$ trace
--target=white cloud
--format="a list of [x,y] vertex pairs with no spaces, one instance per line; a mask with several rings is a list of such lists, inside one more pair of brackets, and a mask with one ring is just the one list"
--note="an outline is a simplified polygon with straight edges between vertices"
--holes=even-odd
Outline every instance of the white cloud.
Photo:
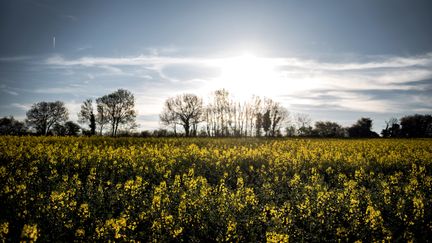
[[[236,92],[243,91],[273,97],[286,97],[280,100],[286,107],[310,107],[310,112],[325,107],[340,111],[369,112],[385,114],[390,112],[399,113],[414,111],[413,106],[421,110],[431,110],[426,107],[419,105],[431,100],[422,95],[414,93],[408,95],[393,97],[368,94],[368,90],[381,91],[391,90],[406,91],[416,90],[420,92],[429,87],[428,83],[416,84],[412,82],[432,79],[432,53],[409,57],[388,56],[364,57],[360,56],[355,59],[364,61],[336,61],[332,62],[315,59],[284,57],[254,57],[251,68],[240,63],[245,57],[183,57],[174,55],[168,56],[159,56],[163,51],[153,50],[151,55],[144,55],[125,57],[94,57],[68,58],[58,55],[47,58],[44,63],[48,68],[73,69],[77,76],[82,71],[83,80],[88,83],[101,81],[104,88],[115,90],[119,85],[123,88],[131,89],[136,97],[136,106],[140,115],[150,115],[159,113],[166,98],[180,93],[187,92],[195,93],[206,98],[212,89],[222,87],[231,88],[235,96],[239,97]],[[67,93],[71,87],[67,89],[60,87],[51,87],[47,89],[36,89],[35,93]],[[140,120],[141,129],[146,129],[150,126],[157,127],[157,121]],[[234,68],[229,69],[232,75],[225,80],[221,78],[230,62]],[[123,87],[118,83],[106,83],[110,78],[114,80],[121,80],[125,83]],[[235,73],[238,64],[242,71],[252,73],[246,74]],[[242,82],[235,84],[239,80],[229,79],[231,77],[245,78]],[[262,72],[257,72],[261,65],[267,68]],[[219,73],[205,70],[222,70]],[[257,83],[251,83],[255,78]],[[254,74],[266,74],[262,76]],[[97,92],[92,93],[97,96]]]
[[32,105],[33,104],[26,103],[22,104],[24,103],[12,103],[11,106],[14,107],[18,108],[18,109],[26,111],[30,109]]
[[[340,86],[341,83],[347,83],[349,87],[356,83],[362,82],[376,86],[383,84],[396,83],[403,83],[409,81],[413,81],[432,78],[432,53],[428,53],[424,55],[409,57],[376,57],[377,60],[365,62],[321,62],[313,59],[287,58],[271,58],[267,57],[263,58],[259,57],[259,63],[272,66],[281,77],[286,79],[309,80],[313,80],[318,79],[326,85],[333,85]],[[74,59],[67,59],[61,56],[57,55],[48,58],[44,63],[56,67],[67,67],[76,66],[101,68],[111,72],[111,74],[127,75],[131,74],[123,71],[123,67],[133,66],[138,70],[144,69],[157,71],[162,78],[175,81],[179,78],[168,76],[164,73],[164,68],[175,65],[184,65],[187,67],[194,67],[198,70],[209,68],[219,68],[224,66],[231,58],[218,58],[188,57],[147,55],[143,55],[132,57],[85,57]]]

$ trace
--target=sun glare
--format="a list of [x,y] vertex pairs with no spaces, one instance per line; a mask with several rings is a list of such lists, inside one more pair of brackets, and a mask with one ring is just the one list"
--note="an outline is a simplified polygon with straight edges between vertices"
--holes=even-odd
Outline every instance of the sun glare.
[[218,65],[221,69],[221,75],[217,79],[217,86],[219,86],[227,89],[241,99],[248,98],[253,94],[259,95],[266,94],[269,90],[270,84],[277,82],[280,78],[275,70],[276,66],[270,59],[262,58],[256,56],[252,54],[242,54],[244,55],[233,57],[220,59]]

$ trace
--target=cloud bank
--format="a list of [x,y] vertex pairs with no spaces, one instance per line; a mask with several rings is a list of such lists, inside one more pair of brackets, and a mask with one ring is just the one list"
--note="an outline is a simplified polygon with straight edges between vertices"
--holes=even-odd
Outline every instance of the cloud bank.
[[[34,84],[37,88],[19,88],[4,84],[0,86],[4,94],[18,97],[22,94],[33,94],[35,98],[56,96],[76,108],[81,99],[97,97],[119,88],[129,89],[135,93],[137,100],[137,107],[140,113],[142,128],[155,128],[157,124],[157,116],[166,98],[184,92],[191,92],[206,97],[217,87],[233,88],[232,93],[241,92],[250,95],[254,94],[272,97],[294,112],[308,112],[316,119],[331,119],[348,123],[347,117],[361,116],[371,114],[381,120],[391,115],[432,112],[432,53],[414,56],[358,56],[350,60],[339,61],[337,57],[324,61],[319,59],[292,57],[254,57],[250,60],[240,57],[219,57],[161,56],[154,54],[123,57],[108,57],[86,56],[73,58],[60,55],[53,55],[42,59],[29,72],[34,73],[35,79]],[[249,74],[236,73],[241,81],[223,76],[231,63],[234,70],[238,67]],[[0,59],[4,62],[17,62],[28,59],[8,57]],[[266,73],[260,78],[255,77],[261,68],[266,68]],[[16,108],[19,102],[12,99]],[[43,81],[38,77],[45,73]],[[241,63],[246,62],[250,67]]]

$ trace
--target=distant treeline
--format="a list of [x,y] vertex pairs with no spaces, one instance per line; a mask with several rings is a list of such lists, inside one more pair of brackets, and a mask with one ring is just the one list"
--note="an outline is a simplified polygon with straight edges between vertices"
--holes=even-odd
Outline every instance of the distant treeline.
[[[160,117],[160,123],[166,128],[150,131],[137,132],[135,102],[134,95],[129,91],[120,89],[114,92],[95,99],[88,99],[84,101],[78,114],[78,121],[81,125],[69,120],[69,113],[63,102],[59,101],[51,102],[42,101],[34,104],[27,112],[25,121],[18,121],[11,116],[0,118],[0,135],[24,135],[91,136],[96,135],[154,137],[197,137],[312,137],[341,138],[345,137],[358,138],[373,138],[381,136],[371,129],[373,124],[372,119],[363,117],[349,127],[345,127],[333,121],[316,121],[313,126],[310,116],[302,113],[292,114],[278,102],[271,99],[254,96],[248,101],[237,101],[230,96],[229,92],[224,89],[216,90],[205,105],[203,99],[193,94],[183,94],[168,98],[165,102]],[[415,114],[398,118],[391,118],[385,122],[386,127],[381,132],[382,137],[390,138],[432,137],[432,115]]]

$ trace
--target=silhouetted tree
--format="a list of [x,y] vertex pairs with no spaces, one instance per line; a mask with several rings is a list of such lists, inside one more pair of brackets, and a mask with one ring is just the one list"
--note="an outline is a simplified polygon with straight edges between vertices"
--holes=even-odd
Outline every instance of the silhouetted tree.
[[0,135],[22,135],[26,133],[27,131],[27,129],[24,123],[17,120],[12,116],[8,117],[4,117],[0,119]]
[[398,123],[398,122],[397,118],[390,118],[389,120],[385,121],[386,125],[386,129],[385,127],[380,134],[384,137],[399,137],[400,135],[400,126]]
[[230,106],[229,92],[228,91],[224,89],[219,89],[221,90],[216,90],[214,93],[214,100],[212,105],[210,106],[212,110],[213,115],[214,129],[214,135],[217,136],[228,136],[228,117]]
[[170,98],[166,100],[163,112],[167,114],[161,114],[161,117],[168,117],[174,120],[171,122],[175,122],[183,126],[185,132],[185,136],[196,135],[197,126],[200,121],[201,116],[203,112],[203,106],[201,98],[193,94],[185,94]]
[[59,101],[54,102],[40,102],[32,105],[31,109],[27,113],[27,124],[35,128],[39,134],[47,135],[50,130],[55,124],[63,122],[68,119],[68,112],[63,102]]
[[261,99],[254,95],[251,100],[247,101],[239,102],[233,99],[230,95],[228,91],[224,89],[214,91],[212,98],[204,109],[202,118],[205,123],[204,129],[208,136],[251,136],[255,135],[254,131],[256,120],[257,112],[264,112],[261,103]]
[[368,138],[379,137],[379,135],[371,130],[372,128],[372,119],[368,118],[360,118],[356,123],[347,129],[349,136],[349,137],[358,138]]
[[99,98],[96,100],[98,107],[98,115],[102,115],[101,120],[111,123],[111,135],[116,137],[118,129],[120,125],[128,125],[131,127],[135,126],[136,112],[134,108],[135,104],[135,99],[133,94],[129,91],[123,89],[119,89],[112,93]]
[[268,136],[269,134],[270,129],[271,125],[270,112],[270,110],[266,110],[262,117],[262,127],[265,133],[265,136]]
[[58,123],[54,125],[52,130],[53,134],[60,136],[77,136],[79,133],[81,128],[80,127],[80,126],[72,121],[68,121],[63,124]]
[[81,127],[77,124],[72,121],[67,121],[64,126],[66,127],[66,135],[71,136],[77,136],[79,134]]
[[432,137],[432,116],[430,115],[426,115],[414,114],[416,115],[406,116],[401,118],[400,120],[401,130],[400,132],[402,136],[407,137]]
[[301,136],[310,136],[312,132],[312,129],[311,124],[312,120],[310,116],[307,114],[302,113],[298,113],[295,118],[296,123],[298,128],[298,135]]
[[342,126],[335,122],[327,121],[317,121],[315,124],[315,128],[313,129],[313,133],[315,136],[322,137],[344,137],[345,135],[345,131]]
[[90,135],[95,135],[96,131],[96,117],[94,113],[93,104],[93,103],[92,99],[86,99],[81,106],[81,109],[79,113],[78,114],[78,122],[84,124],[82,123],[86,123],[89,125],[90,131]]
[[96,101],[97,105],[96,107],[97,111],[96,118],[96,122],[99,128],[99,134],[102,135],[103,135],[103,130],[105,125],[109,123],[109,116],[110,118],[108,111],[109,111],[101,101],[102,100],[98,99]]
[[270,123],[269,136],[276,136],[280,134],[280,130],[282,123],[288,119],[288,111],[279,103],[267,98],[264,103],[265,109],[267,109],[269,112]]
[[295,126],[291,125],[290,125],[286,127],[285,128],[285,136],[290,137],[292,137],[296,135],[296,130]]
[[259,111],[256,115],[255,128],[255,136],[260,137],[261,135],[261,130],[263,126],[263,116]]
[[[256,124],[257,119],[256,118],[258,113],[260,113],[262,101],[260,97],[256,96],[253,96],[251,100],[247,103],[246,108],[246,118],[245,116],[246,122],[246,127],[249,131],[249,135],[252,136],[254,135],[253,129],[258,125],[261,127],[263,125],[261,124]],[[246,135],[248,135],[247,131],[246,130]]]
[[57,123],[58,124],[54,124],[54,125],[51,131],[50,130],[50,135],[65,136],[66,134],[66,128],[63,124]]
[[178,119],[176,113],[172,110],[168,110],[168,107],[165,105],[162,112],[159,116],[161,123],[166,126],[171,126],[173,129],[175,137],[177,135],[177,131]]

